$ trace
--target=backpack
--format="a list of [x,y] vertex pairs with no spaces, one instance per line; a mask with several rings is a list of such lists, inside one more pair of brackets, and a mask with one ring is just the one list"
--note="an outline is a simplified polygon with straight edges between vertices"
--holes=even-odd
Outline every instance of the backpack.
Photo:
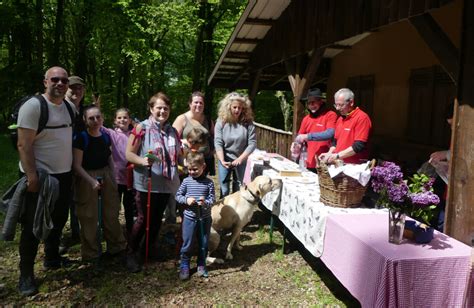
[[73,125],[75,118],[75,114],[72,108],[68,102],[64,100],[63,101],[66,107],[71,118],[71,124],[66,124],[58,126],[46,126],[49,118],[49,114],[47,102],[43,95],[27,95],[22,98],[14,105],[13,110],[10,116],[12,124],[8,127],[10,130],[10,137],[14,148],[17,149],[17,145],[18,139],[17,130],[18,126],[17,124],[19,111],[25,102],[34,97],[40,102],[40,117],[38,123],[38,127],[36,131],[37,135],[42,132],[45,128],[52,129],[56,129],[60,128],[69,127]]

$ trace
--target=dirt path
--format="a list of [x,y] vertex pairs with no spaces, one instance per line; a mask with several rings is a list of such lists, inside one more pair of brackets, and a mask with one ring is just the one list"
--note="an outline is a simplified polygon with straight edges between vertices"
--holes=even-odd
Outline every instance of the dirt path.
[[[35,271],[40,285],[40,293],[30,298],[21,298],[16,290],[18,278],[18,255],[16,243],[2,243],[0,255],[0,286],[0,304],[55,306],[67,304],[72,305],[161,305],[165,306],[198,305],[237,305],[328,306],[335,307],[357,306],[357,303],[339,284],[322,263],[308,255],[303,249],[301,253],[297,250],[289,251],[284,254],[281,249],[282,239],[280,232],[274,232],[274,244],[269,244],[268,227],[269,215],[259,210],[255,214],[251,222],[244,230],[242,237],[243,250],[234,252],[234,259],[223,264],[209,267],[211,277],[204,279],[192,275],[190,281],[180,282],[177,276],[177,261],[174,257],[174,246],[165,246],[168,259],[164,262],[151,262],[147,270],[137,274],[130,274],[126,270],[121,259],[103,261],[103,270],[98,271],[94,265],[85,265],[80,263],[80,248],[78,244],[70,250],[68,257],[76,262],[71,268],[45,272],[41,267],[42,248],[37,259]],[[287,249],[299,249],[295,246],[287,244]]]

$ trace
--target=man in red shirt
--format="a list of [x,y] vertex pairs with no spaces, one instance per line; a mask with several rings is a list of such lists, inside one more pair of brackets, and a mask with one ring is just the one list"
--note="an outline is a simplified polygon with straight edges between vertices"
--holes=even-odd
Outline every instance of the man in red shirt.
[[301,123],[296,142],[301,143],[307,143],[307,157],[306,166],[308,170],[315,172],[317,164],[316,157],[317,156],[328,151],[331,145],[331,141],[334,136],[337,114],[333,111],[328,109],[325,104],[325,98],[319,88],[310,89],[307,96],[304,100],[307,100],[307,107],[309,114],[304,117]]
[[320,155],[320,159],[326,162],[330,163],[338,159],[342,159],[346,163],[360,164],[369,158],[368,143],[372,125],[369,116],[358,107],[355,106],[354,98],[354,94],[350,89],[342,88],[336,92],[334,96],[335,102],[334,106],[342,116],[337,121],[334,139],[329,151]]

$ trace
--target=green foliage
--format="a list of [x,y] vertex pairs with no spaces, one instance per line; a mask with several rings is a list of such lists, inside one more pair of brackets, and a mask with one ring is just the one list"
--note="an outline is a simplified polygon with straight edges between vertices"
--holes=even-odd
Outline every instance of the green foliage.
[[[104,0],[90,1],[71,0],[66,2],[61,11],[57,1],[2,1],[0,8],[0,99],[0,127],[4,129],[10,108],[21,96],[43,91],[42,78],[45,69],[53,65],[63,66],[71,73],[85,78],[87,85],[85,104],[91,103],[92,92],[100,94],[104,114],[111,117],[115,109],[126,105],[138,118],[144,118],[148,113],[146,103],[151,95],[159,91],[169,94],[174,104],[172,118],[187,109],[187,99],[192,90],[195,47],[200,44],[212,47],[209,61],[201,63],[202,81],[206,80],[247,1],[209,1],[210,15],[199,19],[198,12],[201,2],[191,0],[175,1],[168,0],[156,1],[123,0],[112,2]],[[198,32],[203,25],[212,30],[210,37],[199,37]],[[57,27],[58,15],[62,16],[61,26]]]
[[10,137],[2,133],[0,136],[0,147],[2,150],[2,158],[0,161],[0,170],[2,170],[0,177],[0,196],[18,179],[18,154],[11,143]]

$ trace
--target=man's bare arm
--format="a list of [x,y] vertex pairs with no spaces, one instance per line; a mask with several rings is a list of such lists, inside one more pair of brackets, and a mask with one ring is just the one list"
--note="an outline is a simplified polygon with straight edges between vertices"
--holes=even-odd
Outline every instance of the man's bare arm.
[[33,149],[33,145],[36,135],[36,131],[32,129],[23,128],[19,127],[18,130],[18,141],[17,145],[19,153],[21,164],[26,175],[28,180],[28,191],[33,192],[37,192],[39,189],[37,172],[35,160],[35,154]]

